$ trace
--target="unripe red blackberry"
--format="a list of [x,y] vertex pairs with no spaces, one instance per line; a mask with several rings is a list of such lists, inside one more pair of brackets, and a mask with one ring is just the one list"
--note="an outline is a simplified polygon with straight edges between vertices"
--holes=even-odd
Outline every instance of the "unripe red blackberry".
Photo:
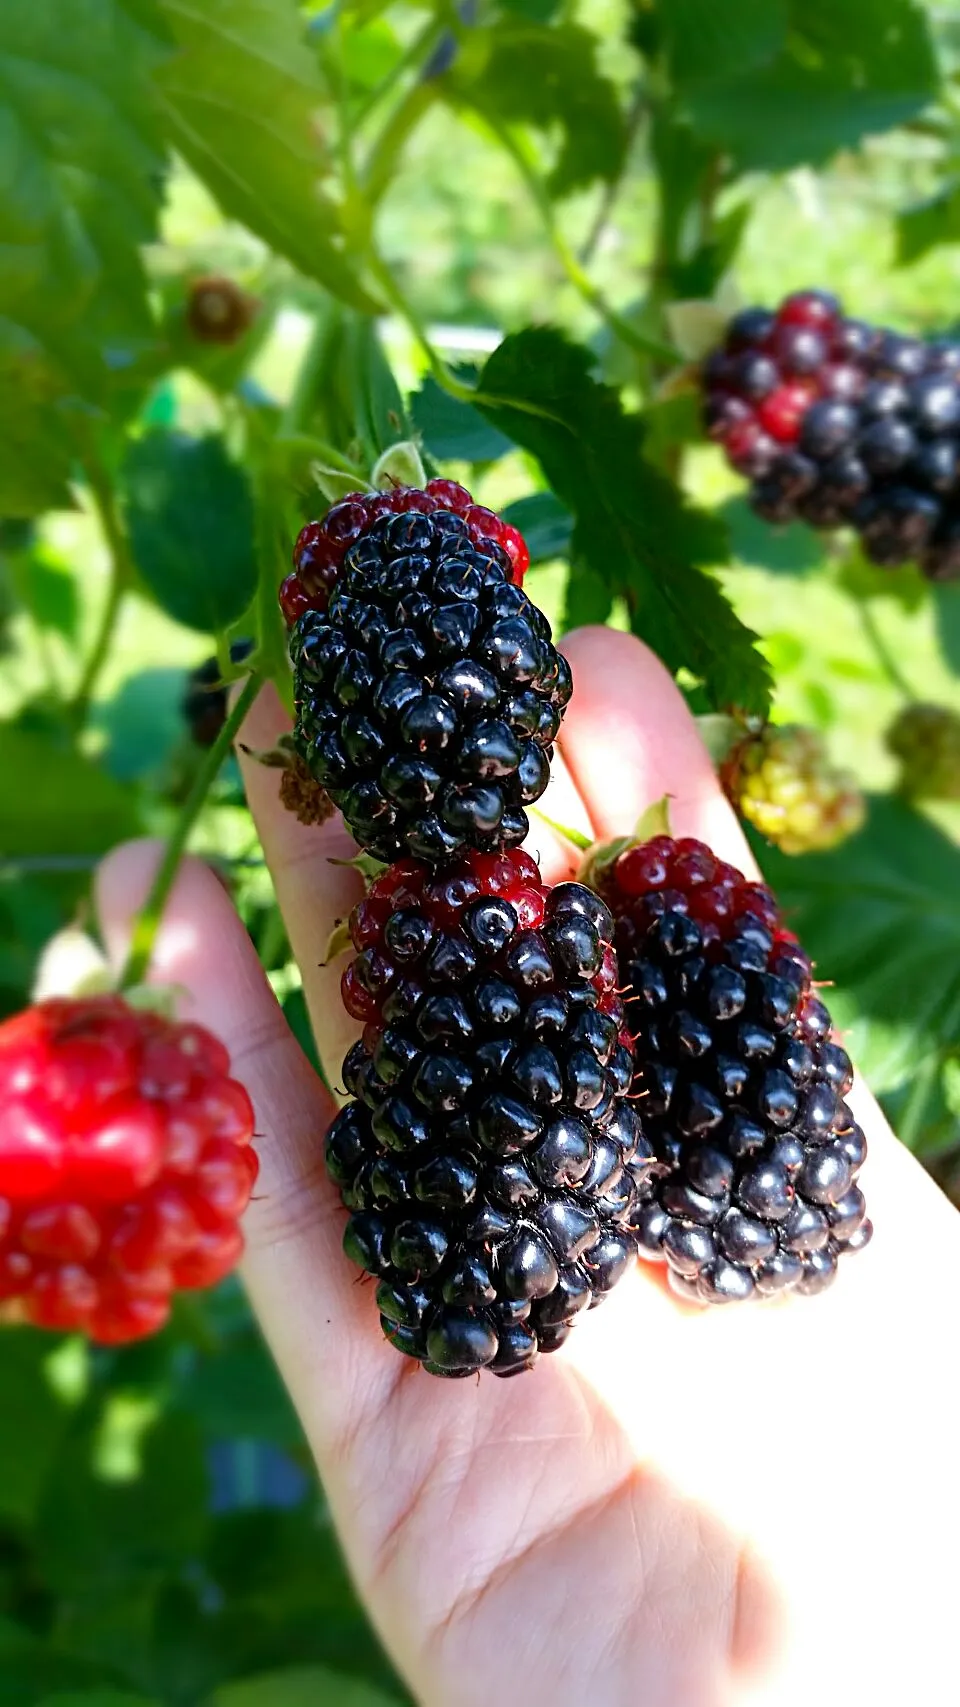
[[212,1285],[236,1266],[244,1246],[238,1223],[257,1175],[251,1103],[244,1088],[229,1076],[228,1051],[205,1029],[130,1007],[119,995],[47,1000],[0,1025],[0,1301],[37,1326],[82,1331],[100,1343],[117,1344],[155,1332],[165,1323],[175,1291]]
[[309,522],[300,532],[293,551],[293,573],[282,583],[278,597],[288,626],[292,627],[306,610],[325,611],[347,551],[379,521],[392,516],[416,513],[428,516],[449,511],[463,520],[469,540],[476,547],[499,546],[506,555],[509,577],[520,587],[529,564],[529,552],[521,532],[488,509],[475,504],[470,493],[455,481],[434,478],[423,489],[401,485],[387,492],[353,493],[334,504],[322,519]]
[[866,804],[854,776],[831,765],[822,739],[815,731],[798,726],[769,724],[737,744],[721,767],[721,779],[725,792],[740,814],[773,844],[789,855],[825,850],[837,845],[862,828]]
[[903,792],[914,799],[960,800],[960,715],[950,708],[933,704],[911,703],[904,708],[887,731],[885,738],[888,749],[901,763],[900,786]]
[[464,1376],[488,1365],[497,1375],[517,1374],[562,1343],[578,1313],[610,1291],[636,1252],[628,1217],[653,1157],[628,1092],[633,1066],[624,1037],[610,914],[594,894],[577,883],[545,888],[533,859],[519,851],[496,855],[469,854],[440,871],[404,860],[379,877],[350,919],[356,955],[342,978],[346,1007],[367,1024],[342,1069],[352,1100],[334,1121],[326,1142],[327,1165],[351,1214],[343,1241],[348,1256],[378,1278],[377,1302],[387,1339],[435,1375]]
[[840,1255],[866,1245],[872,1231],[857,1180],[866,1152],[865,1140],[844,1099],[854,1080],[850,1060],[831,1036],[830,1016],[812,986],[810,961],[783,923],[771,892],[720,860],[699,841],[661,836],[643,844],[613,844],[588,856],[584,871],[614,912],[621,985],[629,989],[627,1016],[635,1042],[637,1107],[660,1166],[640,1181],[634,1219],[641,1257],[667,1263],[671,1285],[684,1297],[706,1303],[737,1301],[794,1288],[803,1294],[821,1291],[833,1281]]
[[883,567],[915,560],[931,580],[960,575],[960,500],[955,479],[960,458],[960,346],[903,337],[844,318],[836,298],[808,290],[788,297],[774,314],[749,308],[731,321],[723,346],[703,363],[704,421],[708,434],[722,444],[733,467],[751,481],[751,504],[762,518],[777,524],[799,518],[818,528],[854,527],[869,558]]
[[337,805],[358,842],[387,863],[407,853],[436,863],[469,846],[492,850],[519,844],[529,831],[525,808],[547,788],[550,754],[572,686],[567,662],[553,649],[548,621],[511,578],[511,562],[499,544],[473,541],[468,519],[447,509],[385,515],[365,527],[343,557],[326,611],[308,610],[298,619],[290,647],[295,673],[296,743],[313,774]]

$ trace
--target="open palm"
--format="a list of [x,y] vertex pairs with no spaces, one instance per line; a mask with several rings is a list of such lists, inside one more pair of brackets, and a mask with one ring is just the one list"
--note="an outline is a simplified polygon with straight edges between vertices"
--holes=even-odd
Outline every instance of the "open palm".
[[[658,1272],[640,1267],[577,1328],[566,1346],[519,1381],[437,1382],[385,1343],[372,1297],[339,1250],[344,1214],[323,1170],[322,1139],[334,1106],[294,1042],[224,889],[205,866],[186,863],[167,913],[153,975],[186,986],[193,1010],[223,1036],[256,1105],[263,1168],[258,1200],[250,1212],[246,1284],[309,1436],[359,1589],[413,1695],[428,1707],[522,1706],[669,1707],[952,1699],[960,1474],[954,1474],[956,1313],[960,1302],[960,1217],[890,1133],[866,1092],[854,1092],[872,1147],[863,1182],[877,1232],[869,1251],[842,1264],[836,1287],[817,1297],[699,1313],[669,1295]],[[545,811],[601,837],[627,831],[645,806],[669,790],[676,833],[699,835],[742,868],[751,860],[680,696],[658,662],[630,637],[590,628],[564,642],[576,683]],[[303,979],[319,1049],[333,1083],[352,1033],[338,996],[339,967],[321,967],[330,930],[360,895],[357,873],[329,861],[352,849],[340,822],[304,830],[278,806],[276,772],[247,764],[247,788]],[[156,861],[156,848],[138,843],[118,851],[100,872],[100,909],[106,940],[117,958]],[[284,725],[276,699],[264,693],[243,735],[251,747],[268,746]],[[549,881],[571,874],[570,851],[539,825],[530,842]]]

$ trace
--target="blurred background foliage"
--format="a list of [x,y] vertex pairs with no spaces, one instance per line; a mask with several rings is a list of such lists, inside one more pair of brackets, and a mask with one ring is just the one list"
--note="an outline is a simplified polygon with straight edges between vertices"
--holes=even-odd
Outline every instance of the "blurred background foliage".
[[[325,506],[315,469],[342,470],[344,490],[392,441],[415,429],[432,461],[525,528],[536,560],[527,585],[560,629],[586,619],[633,627],[668,659],[697,711],[750,710],[812,725],[871,794],[866,828],[830,855],[758,855],[817,960],[858,1060],[908,1142],[948,1179],[960,1144],[960,816],[955,804],[915,808],[899,795],[882,732],[911,698],[960,709],[960,589],[870,567],[844,537],[826,541],[798,525],[777,533],[754,520],[718,452],[699,441],[693,392],[676,378],[670,305],[693,299],[773,303],[789,289],[818,283],[840,294],[849,312],[920,333],[955,329],[960,267],[960,20],[954,7],[893,0],[468,0],[455,4],[261,0],[3,0],[0,45],[0,1012],[25,1004],[44,942],[85,913],[91,866],[119,837],[171,831],[202,757],[181,714],[189,671],[214,652],[230,677],[230,640],[253,639],[252,668],[285,682],[275,591],[299,525]],[[0,1707],[387,1707],[404,1699],[350,1589],[298,1427],[234,1282],[183,1307],[158,1341],[118,1354],[11,1330],[0,1337]],[[308,1046],[300,984],[233,765],[225,764],[191,841],[223,870],[292,1026]]]

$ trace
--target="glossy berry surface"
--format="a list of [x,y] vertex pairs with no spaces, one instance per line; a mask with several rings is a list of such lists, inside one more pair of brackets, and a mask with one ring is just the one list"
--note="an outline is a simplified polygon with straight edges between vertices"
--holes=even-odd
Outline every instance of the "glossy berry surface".
[[569,667],[552,645],[549,622],[512,580],[509,558],[498,544],[475,545],[466,518],[441,510],[433,514],[406,512],[378,520],[347,551],[326,613],[306,611],[290,639],[295,681],[297,747],[312,773],[341,811],[357,842],[388,863],[406,853],[438,863],[468,846],[492,851],[521,843],[528,831],[526,808],[546,789],[551,751],[572,686]]
[[498,546],[505,555],[508,577],[520,587],[531,559],[521,532],[492,511],[474,503],[471,493],[457,482],[437,478],[428,482],[424,489],[402,486],[387,492],[354,493],[335,503],[322,519],[308,523],[299,534],[293,551],[293,572],[283,581],[278,598],[286,620],[291,628],[306,610],[325,611],[347,552],[379,520],[406,513],[433,515],[443,512],[461,517],[473,546]]
[[580,1311],[604,1298],[636,1254],[628,1218],[653,1156],[628,1093],[632,1074],[608,910],[590,890],[572,882],[547,889],[528,854],[469,855],[438,872],[407,859],[380,876],[350,919],[356,954],[343,975],[344,1000],[349,1011],[366,1022],[363,1037],[344,1060],[343,1081],[352,1098],[334,1122],[326,1140],[327,1167],[351,1213],[343,1238],[346,1254],[378,1279],[377,1302],[384,1333],[394,1346],[439,1376],[466,1376],[485,1366],[506,1377],[531,1368],[541,1353],[559,1348]]
[[831,1036],[830,1016],[812,986],[810,962],[782,921],[772,894],[720,860],[701,842],[660,837],[620,852],[609,864],[593,859],[593,881],[614,912],[621,985],[629,988],[627,1018],[635,1043],[637,1109],[659,1165],[639,1181],[633,1217],[642,1258],[666,1264],[671,1285],[685,1298],[702,1303],[737,1302],[790,1290],[813,1294],[832,1284],[841,1255],[865,1246],[872,1232],[857,1179],[865,1154],[864,1136],[844,1100],[854,1080],[850,1060]]
[[841,843],[862,826],[865,814],[865,800],[855,778],[831,765],[822,738],[813,730],[797,726],[768,724],[755,735],[749,735],[734,748],[721,769],[721,779],[725,792],[742,817],[782,851],[791,854],[825,850]]
[[116,1344],[156,1332],[166,1321],[174,1291],[212,1285],[235,1267],[244,1246],[238,1223],[257,1177],[252,1108],[244,1087],[230,1077],[228,1052],[207,1030],[133,1009],[118,996],[98,996],[74,1000],[54,999],[32,1007],[0,1026],[0,1305],[40,1327],[83,1331],[99,1343]]
[[[819,529],[855,528],[867,555],[881,567],[916,561],[930,579],[947,580],[960,574],[960,344],[907,338],[845,317],[835,297],[808,290],[788,297],[775,312],[749,308],[730,321],[724,344],[707,358],[702,369],[704,427],[723,447],[731,465],[751,482],[750,500],[758,516],[776,525],[800,519]],[[798,478],[798,460],[807,467],[803,478]]]

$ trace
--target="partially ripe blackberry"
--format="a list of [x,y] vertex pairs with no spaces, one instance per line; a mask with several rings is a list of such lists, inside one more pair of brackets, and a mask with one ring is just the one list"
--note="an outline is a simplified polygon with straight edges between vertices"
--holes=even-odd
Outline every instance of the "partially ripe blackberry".
[[645,843],[595,850],[585,869],[614,914],[621,985],[629,988],[627,1016],[635,1041],[637,1109],[660,1166],[640,1178],[632,1217],[642,1258],[666,1262],[671,1285],[685,1298],[711,1304],[785,1292],[818,1293],[833,1282],[841,1255],[864,1247],[872,1231],[857,1178],[866,1153],[865,1138],[844,1100],[854,1081],[849,1057],[831,1035],[831,1018],[812,986],[810,961],[783,923],[771,892],[720,860],[700,841],[661,836]]
[[960,572],[960,345],[945,340],[930,344],[844,318],[836,298],[808,290],[787,298],[775,313],[750,308],[731,320],[723,345],[702,364],[704,425],[709,435],[721,443],[732,466],[751,482],[750,501],[757,514],[775,525],[799,518],[818,529],[855,528],[867,557],[882,567],[916,561],[929,579],[954,579]]
[[900,787],[903,793],[913,798],[960,800],[960,715],[953,709],[933,704],[911,703],[904,708],[887,731],[885,738],[888,749],[901,763]]
[[525,807],[540,797],[547,785],[551,750],[572,686],[568,664],[551,644],[551,626],[512,579],[510,560],[496,543],[474,544],[467,521],[447,509],[428,514],[411,511],[381,518],[348,548],[325,614],[311,609],[299,618],[290,646],[295,673],[296,743],[309,768],[341,811],[357,842],[388,863],[406,853],[438,863],[466,847],[494,850],[519,844],[529,831]]
[[165,1324],[176,1291],[211,1286],[235,1267],[244,1249],[239,1223],[257,1176],[253,1110],[245,1088],[231,1077],[228,1051],[208,1032],[196,1024],[179,1024],[128,1003],[118,994],[44,1000],[0,1025],[0,1307],[40,1328],[84,1332],[97,1343],[116,1345],[155,1333]]
[[380,520],[403,514],[435,515],[445,511],[462,518],[470,543],[479,548],[497,546],[506,554],[508,577],[521,586],[530,561],[528,549],[520,531],[484,506],[475,504],[471,494],[457,482],[434,478],[423,489],[403,485],[386,492],[352,493],[333,505],[322,519],[307,523],[298,535],[293,554],[293,573],[284,580],[279,591],[279,603],[289,627],[307,610],[325,611],[347,552]]
[[797,726],[768,724],[736,745],[721,768],[721,780],[726,794],[743,818],[786,854],[828,850],[845,840],[862,826],[865,814],[865,801],[854,776],[831,765],[822,738],[813,730]]
[[349,921],[357,953],[343,975],[347,1009],[367,1024],[343,1065],[344,1086],[353,1097],[331,1126],[326,1142],[327,1167],[351,1213],[343,1239],[347,1256],[376,1277],[381,1325],[392,1344],[439,1376],[466,1376],[485,1366],[504,1377],[531,1368],[540,1353],[561,1345],[580,1311],[604,1298],[636,1254],[629,1221],[638,1185],[652,1167],[652,1154],[628,1092],[632,1075],[608,909],[589,889],[573,882],[545,888],[533,859],[520,851],[498,855],[470,854],[437,872],[407,859],[377,879]]

